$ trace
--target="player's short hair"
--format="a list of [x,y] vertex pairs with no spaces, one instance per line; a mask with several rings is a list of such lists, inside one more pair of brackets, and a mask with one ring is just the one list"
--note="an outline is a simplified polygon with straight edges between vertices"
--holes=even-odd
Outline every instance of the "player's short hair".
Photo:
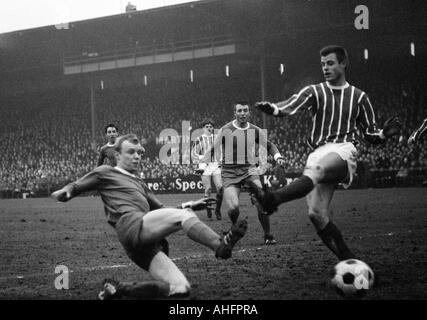
[[348,59],[348,55],[346,50],[344,47],[337,45],[329,45],[324,47],[320,50],[320,55],[324,57],[332,53],[335,53],[338,61],[340,63],[345,62],[347,67],[349,62]]
[[105,126],[104,130],[105,134],[107,133],[107,129],[111,127],[115,128],[117,132],[119,131],[118,127],[116,125],[112,124],[109,124]]
[[236,110],[236,106],[239,105],[248,105],[249,107],[249,102],[246,100],[239,100],[237,101],[233,104],[233,108],[234,112]]
[[128,141],[132,143],[133,144],[137,144],[141,142],[135,134],[127,134],[125,135],[119,136],[116,140],[114,147],[115,151],[119,152],[120,154],[122,147],[122,145],[124,141]]
[[215,123],[212,118],[205,118],[202,122],[201,126],[203,127],[208,124],[210,124],[214,127],[215,127]]

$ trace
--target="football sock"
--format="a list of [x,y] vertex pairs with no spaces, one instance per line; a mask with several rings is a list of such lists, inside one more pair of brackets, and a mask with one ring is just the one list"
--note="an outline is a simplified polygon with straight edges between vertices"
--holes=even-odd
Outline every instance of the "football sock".
[[221,207],[223,198],[223,188],[220,188],[217,193],[216,196],[216,212],[220,212]]
[[355,258],[355,256],[350,250],[347,246],[344,240],[340,231],[331,220],[325,227],[325,228],[318,232],[319,236],[326,245],[340,260],[344,260],[352,258]]
[[291,201],[302,197],[306,195],[313,190],[314,186],[312,179],[307,176],[303,175],[291,183],[277,190],[272,192],[275,204],[278,204]]
[[239,208],[234,208],[236,209],[230,209],[228,212],[229,217],[232,223],[232,224],[236,224],[237,221],[240,213],[239,210]]
[[265,235],[269,235],[270,233],[270,220],[269,216],[262,213],[258,211],[258,218],[263,230]]
[[117,288],[117,293],[122,296],[142,298],[155,298],[168,297],[169,295],[170,287],[168,283],[161,281],[149,281],[145,282],[120,282]]
[[202,222],[196,217],[192,217],[182,222],[182,227],[187,236],[194,241],[204,245],[210,248],[215,251],[220,244],[220,236],[212,230],[212,229]]

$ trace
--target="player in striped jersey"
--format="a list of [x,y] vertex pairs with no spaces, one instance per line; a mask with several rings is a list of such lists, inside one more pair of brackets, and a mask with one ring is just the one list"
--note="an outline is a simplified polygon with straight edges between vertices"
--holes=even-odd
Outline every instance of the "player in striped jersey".
[[382,130],[378,129],[374,109],[366,93],[346,82],[345,72],[348,64],[348,58],[346,50],[339,46],[327,46],[320,51],[322,70],[326,81],[318,84],[305,87],[300,92],[289,99],[278,103],[262,102],[256,104],[257,109],[268,114],[278,117],[288,116],[304,110],[311,111],[313,124],[309,139],[309,144],[313,150],[309,156],[302,176],[298,179],[284,187],[272,192],[257,189],[256,196],[267,212],[273,213],[280,203],[287,202],[307,195],[308,210],[309,216],[321,239],[336,256],[341,260],[355,257],[344,242],[341,232],[332,221],[329,207],[337,184],[342,182],[345,187],[349,187],[356,171],[356,166],[358,131],[362,132],[367,141],[374,144],[384,143],[387,139],[399,132],[401,124],[395,116],[386,121]]
[[[222,203],[223,194],[223,190],[221,176],[221,170],[218,161],[215,160],[212,153],[210,163],[199,162],[199,172],[201,173],[201,177],[205,190],[204,195],[209,198],[211,196],[212,188],[211,182],[213,182],[217,191],[216,196],[216,204],[215,215],[218,221],[222,219],[221,211],[220,211]],[[206,119],[202,122],[202,126],[204,133],[195,141],[192,149],[194,158],[200,161],[203,157],[204,153],[212,148],[215,136],[213,135],[215,125],[213,119]],[[207,215],[210,220],[212,217],[212,209],[208,207],[207,210]]]
[[97,166],[100,166],[104,164],[108,164],[112,166],[116,166],[116,159],[115,155],[114,146],[116,139],[118,135],[118,129],[116,125],[112,124],[107,124],[104,129],[107,140],[107,143],[103,146],[100,149],[100,150],[97,162]]
[[416,143],[420,141],[421,137],[424,135],[427,130],[427,118],[423,120],[418,126],[411,134],[408,140],[408,144],[411,145]]
[[[250,114],[248,102],[239,102],[234,105],[234,113],[235,119],[222,127],[215,138],[213,147],[205,152],[202,162],[208,163],[212,156],[213,149],[215,158],[221,157],[221,174],[224,190],[224,201],[227,205],[228,209],[228,214],[232,223],[235,224],[240,214],[239,207],[239,198],[241,187],[245,185],[262,187],[259,175],[259,171],[256,166],[262,156],[258,153],[262,150],[267,150],[274,158],[279,163],[283,163],[283,159],[276,146],[268,141],[266,132],[258,127],[248,122]],[[257,205],[258,217],[264,232],[264,244],[274,244],[276,242],[270,232],[270,221],[268,216],[263,213],[261,208]]]
[[203,210],[215,200],[206,198],[181,204],[178,208],[165,207],[148,188],[144,181],[137,176],[143,149],[137,137],[131,134],[117,138],[115,146],[117,161],[117,166],[102,165],[79,179],[54,192],[51,197],[59,201],[67,201],[84,192],[92,190],[96,190],[100,193],[109,224],[114,228],[122,245],[130,259],[142,268],[150,273],[155,280],[146,282],[124,282],[120,283],[110,280],[105,281],[103,291],[99,294],[99,299],[109,299],[127,296],[143,298],[166,297],[174,295],[188,295],[190,288],[190,284],[184,275],[168,256],[168,244],[165,237],[180,230],[184,231],[189,238],[211,249],[216,253],[216,257],[226,259],[231,257],[233,247],[245,234],[248,223],[244,220],[239,222],[224,236],[220,236],[197,218],[193,210]]

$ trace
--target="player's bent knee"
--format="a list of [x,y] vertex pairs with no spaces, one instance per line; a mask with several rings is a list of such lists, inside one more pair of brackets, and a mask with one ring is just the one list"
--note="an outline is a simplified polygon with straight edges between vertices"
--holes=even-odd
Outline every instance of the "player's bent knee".
[[308,176],[313,182],[316,185],[319,181],[323,179],[325,175],[325,169],[323,165],[321,164],[314,164],[316,165],[306,166],[304,170],[303,175]]
[[315,207],[310,207],[308,213],[309,218],[315,227],[319,229],[320,228],[321,229],[328,221],[328,214],[327,210]]

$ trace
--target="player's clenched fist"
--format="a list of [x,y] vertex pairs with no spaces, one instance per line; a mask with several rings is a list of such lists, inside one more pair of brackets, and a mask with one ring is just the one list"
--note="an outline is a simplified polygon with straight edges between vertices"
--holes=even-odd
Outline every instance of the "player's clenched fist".
[[60,189],[52,193],[51,196],[54,199],[58,201],[64,202],[67,201],[71,199],[71,195],[68,191],[64,189]]
[[266,101],[262,101],[260,102],[256,102],[255,105],[255,109],[256,109],[265,113],[269,114],[273,114],[277,108],[278,107],[274,104],[270,102]]
[[393,116],[386,120],[383,127],[383,133],[387,138],[392,136],[400,132],[402,125],[399,119],[395,116]]

